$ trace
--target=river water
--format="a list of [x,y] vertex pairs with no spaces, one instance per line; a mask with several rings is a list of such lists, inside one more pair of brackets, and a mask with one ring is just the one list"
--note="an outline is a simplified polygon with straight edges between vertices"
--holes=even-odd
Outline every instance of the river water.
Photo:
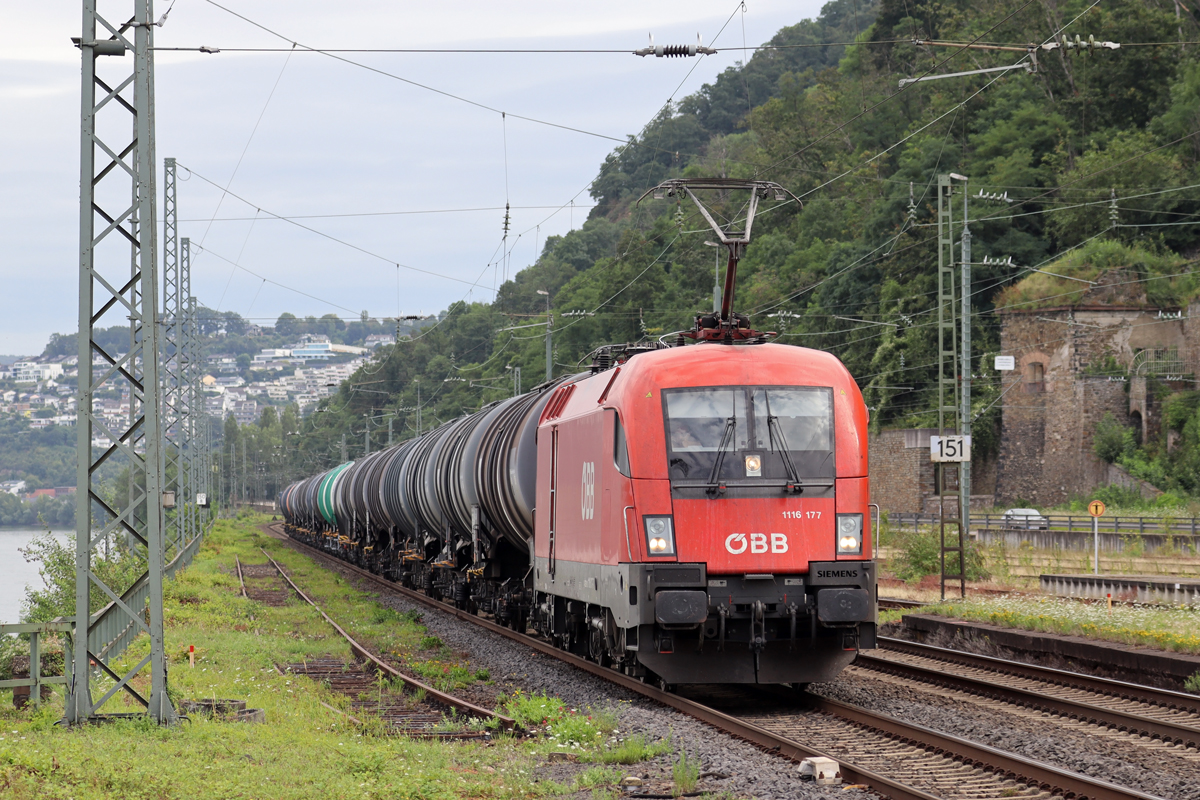
[[[26,586],[30,585],[38,589],[45,587],[39,575],[39,564],[27,562],[18,550],[27,546],[33,538],[44,531],[37,529],[0,529],[0,625],[20,622],[21,607],[26,594]],[[65,542],[73,537],[73,531],[54,531],[55,535]]]

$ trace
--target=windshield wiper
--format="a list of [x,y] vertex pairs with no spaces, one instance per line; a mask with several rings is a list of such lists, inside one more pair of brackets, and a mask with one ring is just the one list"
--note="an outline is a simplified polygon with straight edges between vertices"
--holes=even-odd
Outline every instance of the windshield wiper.
[[723,487],[717,482],[729,444],[732,442],[736,426],[736,416],[730,416],[727,420],[717,452],[716,458],[708,479],[706,491],[710,495],[722,491]]
[[800,480],[790,457],[790,450],[783,429],[776,416],[771,414],[769,396],[769,392],[764,392],[767,416],[769,439],[772,450],[776,449],[776,441],[778,436],[779,445],[778,449],[782,458],[789,480],[786,490],[798,493],[803,491]]

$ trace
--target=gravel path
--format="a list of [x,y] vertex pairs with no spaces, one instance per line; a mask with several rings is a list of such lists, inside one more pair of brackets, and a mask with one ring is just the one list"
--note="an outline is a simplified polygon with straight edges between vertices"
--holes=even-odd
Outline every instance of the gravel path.
[[[470,698],[494,706],[495,695],[520,689],[526,692],[544,692],[578,708],[610,709],[618,716],[619,736],[642,735],[649,741],[670,740],[674,752],[640,764],[621,767],[627,775],[641,777],[645,785],[630,790],[626,796],[670,794],[671,769],[682,749],[700,760],[702,778],[699,790],[728,793],[736,798],[819,800],[849,800],[871,796],[861,790],[845,790],[843,786],[821,787],[800,780],[796,763],[767,753],[671,709],[664,708],[630,692],[482,628],[400,596],[380,593],[378,588],[351,571],[320,562],[343,575],[352,584],[375,597],[380,604],[402,613],[415,609],[428,630],[456,652],[466,655],[472,669],[486,668],[495,681],[490,698]],[[567,781],[571,772],[588,766],[558,763],[541,768],[539,778]]]
[[810,685],[810,691],[835,700],[891,715],[900,719],[1032,758],[1049,764],[1172,800],[1200,800],[1200,761],[1178,755],[1187,752],[1194,757],[1196,752],[1143,740],[1146,746],[1139,746],[1128,738],[1094,736],[1072,728],[1069,720],[1058,722],[998,712],[939,694],[940,689],[931,686],[927,693],[852,671],[829,683]]

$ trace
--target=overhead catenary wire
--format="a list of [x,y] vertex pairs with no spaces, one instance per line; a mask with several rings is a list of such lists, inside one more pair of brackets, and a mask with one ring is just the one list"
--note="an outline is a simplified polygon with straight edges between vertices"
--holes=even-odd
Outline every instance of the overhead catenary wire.
[[244,15],[211,0],[204,1],[224,11],[273,36],[288,42],[304,51],[321,54],[327,57],[430,92],[497,114],[503,114],[531,123],[555,128],[597,138],[624,143],[626,139],[568,125],[514,113],[431,86],[364,63],[347,58],[334,51],[321,49],[302,44]]
[[[250,201],[231,191],[224,190],[231,196],[249,206],[257,209],[275,219],[286,222],[306,231],[354,250],[390,265],[395,265],[402,268],[444,279],[466,284],[473,287],[480,287],[479,281],[472,281],[402,263],[390,258],[301,223],[295,219],[282,216],[257,206]],[[194,170],[181,164],[180,166],[205,182],[221,190],[222,188],[219,184]]]
[[[623,141],[618,151],[623,153],[632,147],[647,147],[648,145],[636,141],[637,137],[644,135],[649,127],[672,102],[680,90],[706,56],[701,56],[692,66],[666,100],[642,127],[638,134]],[[531,228],[524,230],[522,234],[546,224],[564,209],[573,206],[575,200],[582,194],[590,189],[605,173],[616,160],[607,159],[602,165],[598,175],[585,185],[568,200]],[[729,24],[737,14],[741,7],[741,0],[738,4],[717,33],[711,38],[711,42],[715,44]],[[651,147],[655,152],[673,152]]]
[[[610,54],[628,55],[635,52],[628,47],[622,48],[382,48],[360,47],[344,48],[315,46],[298,52],[316,54],[331,53],[382,54]],[[920,37],[913,38],[775,44],[767,43],[751,46],[707,48],[716,52],[774,51],[862,45],[911,44]],[[155,46],[150,50],[170,52],[200,52],[208,54],[229,53],[269,53],[290,52],[287,47],[198,45],[194,46]],[[1193,45],[1198,45],[1200,41],[1185,40],[1154,42],[1121,42],[1121,48]],[[973,44],[1025,49],[1029,44],[1010,42],[964,42],[939,40],[938,44],[964,47]]]
[[[483,206],[479,207],[390,211],[356,212],[317,214],[287,214],[269,217],[267,221],[275,220],[282,221],[305,219],[322,219],[391,216],[460,213],[491,212],[506,210],[504,206]],[[222,222],[251,221],[257,217],[216,217],[206,218],[179,219],[178,222]],[[529,206],[511,206],[512,210],[541,210],[558,208],[558,205],[533,205]],[[580,204],[578,208],[593,208],[594,204]]]
[[282,283],[266,277],[238,263],[231,259],[221,255],[210,248],[202,247],[197,244],[192,244],[193,250],[200,250],[232,265],[235,269],[239,269],[264,281],[284,289],[304,296],[322,303],[352,313],[356,313],[350,309],[326,299],[317,296],[310,293]]
[[[222,190],[222,194],[217,203],[212,216],[215,218],[219,211],[228,189],[235,179],[243,161],[267,111],[289,63],[295,48],[294,44],[280,70],[248,138],[229,178]],[[200,239],[200,244],[204,243],[211,228],[212,220],[210,219]]]

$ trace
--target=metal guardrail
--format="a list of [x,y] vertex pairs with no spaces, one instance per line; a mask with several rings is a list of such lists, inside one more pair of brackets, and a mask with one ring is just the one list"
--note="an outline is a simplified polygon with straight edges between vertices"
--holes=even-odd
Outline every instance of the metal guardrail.
[[[30,647],[29,677],[4,680],[0,681],[0,689],[29,687],[29,701],[36,706],[40,704],[42,687],[46,685],[66,685],[69,680],[69,673],[72,664],[70,643],[73,626],[71,622],[46,622],[46,623],[0,624],[0,636],[15,634],[28,634]],[[63,676],[42,676],[41,649],[40,637],[48,633],[57,633],[64,634],[68,642],[64,656]]]
[[[137,619],[132,618],[126,609],[145,609],[149,594],[148,574],[143,574],[120,598],[120,602],[111,602],[93,615],[89,624],[87,640],[89,651],[104,659],[115,657],[122,653],[137,636],[143,628]],[[186,567],[194,557],[204,537],[204,532],[200,532],[165,568],[164,575],[170,580],[179,569]]]
[[[1093,529],[1093,518],[1089,515],[1068,515],[1044,514],[1037,517],[1021,517],[1006,519],[1001,515],[971,515],[970,524],[973,529],[1013,530],[1049,530],[1069,532],[1091,533]],[[1099,531],[1120,534],[1185,534],[1195,536],[1200,535],[1200,518],[1146,517],[1128,517],[1107,516],[1098,518]],[[940,517],[933,515],[899,512],[885,512],[889,524],[910,527],[917,525],[937,525]]]

